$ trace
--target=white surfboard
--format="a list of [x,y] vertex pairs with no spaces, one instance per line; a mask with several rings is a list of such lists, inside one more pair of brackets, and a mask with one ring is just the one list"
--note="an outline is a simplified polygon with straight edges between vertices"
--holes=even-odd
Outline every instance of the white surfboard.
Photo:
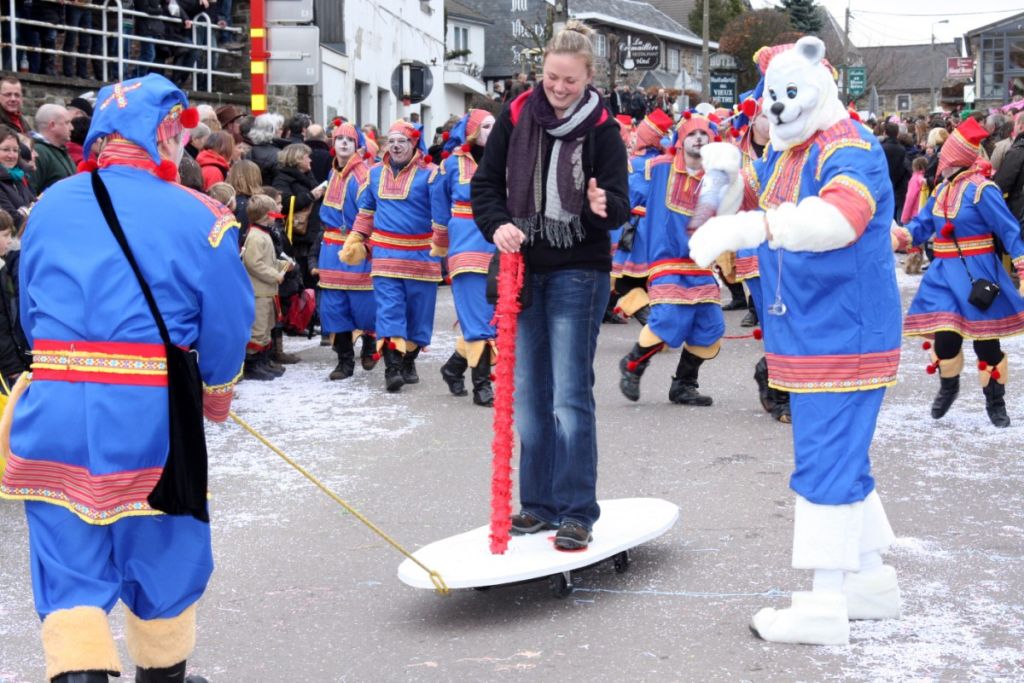
[[[674,525],[679,515],[679,507],[665,500],[650,498],[630,498],[599,501],[601,514],[593,529],[593,540],[586,550],[578,551],[559,551],[554,546],[555,531],[544,531],[529,535],[512,536],[507,551],[501,555],[490,554],[488,525],[425,546],[412,554],[422,563],[439,574],[449,588],[484,588],[552,576],[552,588],[558,595],[565,595],[572,591],[571,571],[592,565],[608,558],[614,558],[616,570],[622,573],[628,563],[628,550],[662,535]],[[398,577],[403,583],[416,588],[434,589],[430,576],[408,558],[398,568]]]

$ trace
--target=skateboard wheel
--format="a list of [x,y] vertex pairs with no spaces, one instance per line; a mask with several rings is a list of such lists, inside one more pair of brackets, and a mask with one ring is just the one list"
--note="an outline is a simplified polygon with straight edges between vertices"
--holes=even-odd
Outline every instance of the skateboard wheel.
[[623,574],[628,570],[630,562],[628,551],[623,551],[613,556],[613,564],[616,573]]
[[566,572],[549,576],[549,585],[551,590],[555,597],[562,598],[567,597],[573,593],[574,587],[567,577]]

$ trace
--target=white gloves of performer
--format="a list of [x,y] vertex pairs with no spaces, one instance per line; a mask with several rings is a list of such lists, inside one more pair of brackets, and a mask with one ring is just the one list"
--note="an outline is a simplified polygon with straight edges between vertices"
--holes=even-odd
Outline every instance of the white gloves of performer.
[[857,240],[857,233],[842,213],[833,205],[816,196],[811,196],[803,199],[797,204],[786,202],[765,214],[771,238],[769,246],[775,249],[781,248],[790,251],[824,252],[846,246]]
[[727,216],[717,216],[710,219],[689,238],[690,257],[701,267],[709,266],[723,252],[754,248],[761,244],[766,239],[765,214],[760,211],[747,211]]
[[729,185],[720,202],[716,212],[718,216],[730,215],[736,213],[740,206],[743,198],[743,180],[740,174],[742,159],[739,149],[730,143],[721,142],[719,143],[710,143],[701,148],[702,167],[706,174],[716,171],[722,171],[728,176]]

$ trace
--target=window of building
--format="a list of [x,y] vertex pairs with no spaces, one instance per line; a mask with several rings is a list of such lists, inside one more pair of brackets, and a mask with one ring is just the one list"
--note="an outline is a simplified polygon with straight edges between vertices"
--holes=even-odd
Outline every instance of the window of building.
[[898,112],[909,112],[911,108],[911,94],[901,94],[896,96],[896,108]]
[[[453,50],[457,52],[465,50],[469,50],[469,31],[468,27],[454,26],[454,39]],[[461,55],[456,60],[463,63],[467,61],[467,55]]]
[[669,73],[674,73],[680,71],[680,50],[675,48],[667,48],[667,65]]
[[607,42],[607,35],[600,33],[595,33],[593,43],[595,55],[600,58],[606,58],[608,53]]
[[980,54],[981,60],[981,72],[980,97],[984,99],[1002,99],[1005,95],[1004,91],[1005,69],[1005,37],[1001,34],[982,37]]
[[885,96],[880,94],[879,93],[877,100],[877,106],[879,110],[878,112],[870,112],[871,114],[878,115],[886,111],[885,102]]

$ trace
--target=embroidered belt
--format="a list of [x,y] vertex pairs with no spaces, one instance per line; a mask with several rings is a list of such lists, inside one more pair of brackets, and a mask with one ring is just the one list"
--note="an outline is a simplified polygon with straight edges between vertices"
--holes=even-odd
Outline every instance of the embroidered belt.
[[151,386],[167,386],[167,365],[164,344],[144,343],[70,341],[46,340],[37,339],[33,348],[32,377],[36,380]]
[[646,206],[638,206],[631,209],[631,215],[643,217],[647,216],[646,215]]
[[457,201],[453,203],[451,213],[452,217],[465,218],[473,219],[473,214],[471,202]]
[[323,244],[343,245],[345,241],[345,235],[341,229],[333,228],[327,228],[323,230]]
[[649,278],[653,279],[670,275],[680,275],[693,277],[698,276],[713,276],[712,270],[698,266],[693,260],[686,258],[681,259],[669,259],[657,261],[650,265]]
[[428,251],[431,247],[432,232],[413,234],[398,233],[378,229],[374,229],[370,241],[371,245],[383,248],[413,251]]
[[[964,256],[978,255],[995,252],[994,240],[991,233],[957,239]],[[960,258],[956,245],[952,239],[946,239],[936,238],[934,242],[934,253],[937,258]]]

